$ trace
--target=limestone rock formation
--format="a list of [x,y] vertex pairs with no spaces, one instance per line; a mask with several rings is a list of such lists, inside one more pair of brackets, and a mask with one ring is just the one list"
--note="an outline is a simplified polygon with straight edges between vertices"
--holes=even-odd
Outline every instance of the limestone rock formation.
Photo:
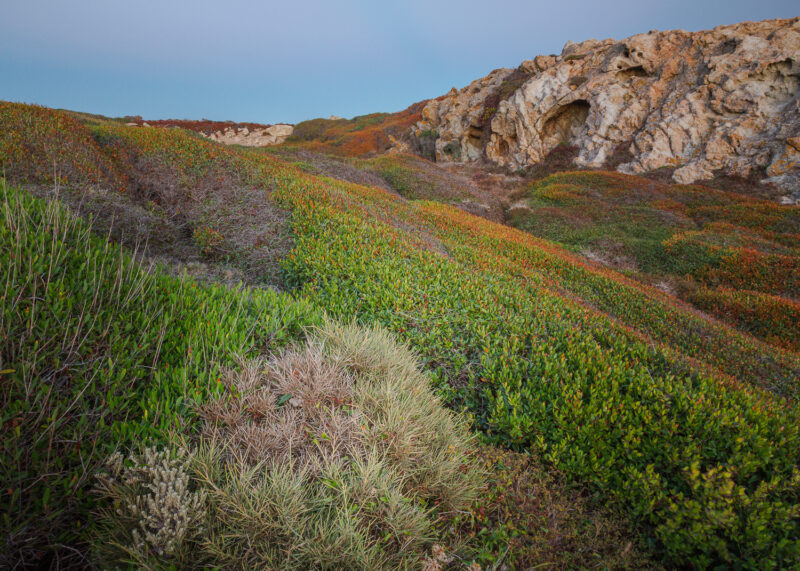
[[429,102],[412,132],[418,137],[436,135],[435,152],[438,161],[466,161],[481,158],[516,169],[537,163],[560,143],[578,147],[577,166],[604,167],[613,159],[621,172],[636,173],[667,167],[674,167],[673,180],[684,183],[708,179],[719,173],[740,176],[762,175],[800,201],[800,18],[725,25],[702,32],[669,31],[640,34],[623,40],[590,40],[580,43],[568,42],[559,56],[540,56],[522,63],[518,69],[499,69],[465,87]]
[[264,128],[234,127],[226,127],[225,129],[201,134],[211,139],[224,144],[233,144],[252,147],[275,145],[283,142],[293,133],[293,126],[286,124],[275,124]]

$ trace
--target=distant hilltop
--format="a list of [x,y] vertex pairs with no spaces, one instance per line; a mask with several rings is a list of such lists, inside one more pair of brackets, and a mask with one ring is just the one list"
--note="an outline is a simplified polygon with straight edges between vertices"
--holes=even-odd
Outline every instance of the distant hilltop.
[[267,146],[282,143],[292,134],[294,127],[290,124],[281,124],[267,125],[255,123],[238,123],[227,121],[195,120],[178,120],[174,119],[147,121],[138,116],[128,121],[127,126],[139,126],[178,127],[194,131],[206,137],[221,143],[248,146]]
[[653,31],[621,40],[588,40],[581,43],[568,42],[560,55],[538,56],[514,69],[501,69],[427,103],[412,132],[436,161],[471,161],[483,159],[512,168],[523,168],[538,162],[560,145],[576,147],[575,165],[586,167],[612,167],[629,174],[670,168],[672,178],[678,183],[691,183],[721,174],[767,180],[800,201],[800,18],[724,25],[709,31]]

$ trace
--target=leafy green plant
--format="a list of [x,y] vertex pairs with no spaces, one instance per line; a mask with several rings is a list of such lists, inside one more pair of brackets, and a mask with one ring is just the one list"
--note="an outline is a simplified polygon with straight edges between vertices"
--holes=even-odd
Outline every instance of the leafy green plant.
[[196,245],[203,255],[209,258],[213,258],[217,257],[222,253],[223,249],[224,240],[221,234],[216,230],[208,226],[200,226],[194,230],[193,237]]
[[451,141],[442,146],[442,152],[455,160],[460,160],[461,152],[460,145],[455,141]]
[[268,290],[238,290],[196,283],[186,278],[175,278],[141,268],[141,259],[91,234],[87,225],[57,202],[46,203],[2,182],[0,188],[0,294],[2,298],[0,362],[2,421],[0,433],[0,480],[6,499],[2,509],[4,556],[11,561],[32,561],[49,551],[51,556],[69,556],[73,551],[55,554],[58,545],[71,545],[85,535],[92,498],[88,493],[92,472],[116,447],[150,439],[163,442],[169,430],[191,425],[193,404],[219,392],[221,367],[234,362],[234,356],[275,349],[302,335],[303,328],[319,320],[319,313],[308,304]]

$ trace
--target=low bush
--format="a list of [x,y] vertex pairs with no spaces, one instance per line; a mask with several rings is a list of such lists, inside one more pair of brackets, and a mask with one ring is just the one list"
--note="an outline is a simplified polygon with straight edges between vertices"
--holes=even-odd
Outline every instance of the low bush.
[[356,157],[383,152],[392,147],[395,139],[409,139],[408,131],[421,118],[421,110],[426,102],[424,101],[412,105],[405,110],[395,113],[376,113],[355,117],[351,119],[314,119],[295,124],[293,135],[287,140],[289,144],[325,153],[351,157]]
[[221,234],[216,230],[208,226],[199,226],[194,230],[193,235],[195,244],[204,257],[211,259],[219,257],[223,251],[224,240]]
[[90,184],[107,184],[121,189],[121,181],[112,161],[104,155],[81,122],[69,114],[38,106],[0,101],[0,176],[5,176],[18,182],[35,182],[60,183],[68,180]]
[[696,306],[724,320],[736,323],[743,329],[763,340],[788,349],[800,352],[800,303],[778,296],[758,292],[725,288],[708,288],[702,287],[690,292],[690,299]]
[[[205,428],[189,461],[181,463],[166,452],[145,451],[146,463],[134,457],[127,469],[115,469],[116,480],[101,473],[99,490],[106,506],[122,505],[122,509],[105,508],[100,514],[101,528],[94,544],[104,566],[129,561],[148,566],[214,566],[242,568],[325,569],[397,569],[418,565],[427,555],[445,524],[475,501],[483,476],[468,454],[473,440],[463,423],[441,406],[416,366],[414,356],[380,330],[337,325],[327,321],[305,347],[288,350],[270,360],[245,363],[240,371],[227,373],[226,392],[199,409]],[[172,517],[165,516],[156,496],[176,508]],[[119,456],[112,458],[112,464],[119,466]]]

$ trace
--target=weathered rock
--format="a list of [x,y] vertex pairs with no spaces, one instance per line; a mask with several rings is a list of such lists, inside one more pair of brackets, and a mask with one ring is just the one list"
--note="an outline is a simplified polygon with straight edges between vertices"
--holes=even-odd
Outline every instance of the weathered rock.
[[769,180],[800,201],[800,18],[736,24],[699,32],[674,31],[645,33],[622,40],[589,40],[578,44],[568,42],[560,56],[540,56],[524,62],[517,70],[500,69],[460,90],[455,90],[427,104],[413,133],[437,132],[436,157],[438,161],[466,161],[485,157],[500,165],[518,169],[538,162],[560,143],[578,147],[577,166],[603,167],[620,148],[628,152],[630,160],[617,166],[621,172],[636,173],[674,166],[674,181],[687,183],[710,178],[719,173],[742,176],[765,173]]
[[498,69],[483,78],[477,80],[458,92],[454,87],[445,97],[430,102],[423,108],[421,120],[415,128],[415,134],[419,136],[424,131],[437,131],[439,135],[435,146],[436,160],[452,161],[471,160],[478,159],[483,154],[482,135],[484,119],[484,101],[498,89],[503,82],[513,71],[512,69]]
[[264,128],[251,130],[247,127],[230,127],[210,133],[200,133],[204,136],[221,143],[255,147],[273,145],[284,142],[293,132],[293,126],[285,124],[275,124]]

